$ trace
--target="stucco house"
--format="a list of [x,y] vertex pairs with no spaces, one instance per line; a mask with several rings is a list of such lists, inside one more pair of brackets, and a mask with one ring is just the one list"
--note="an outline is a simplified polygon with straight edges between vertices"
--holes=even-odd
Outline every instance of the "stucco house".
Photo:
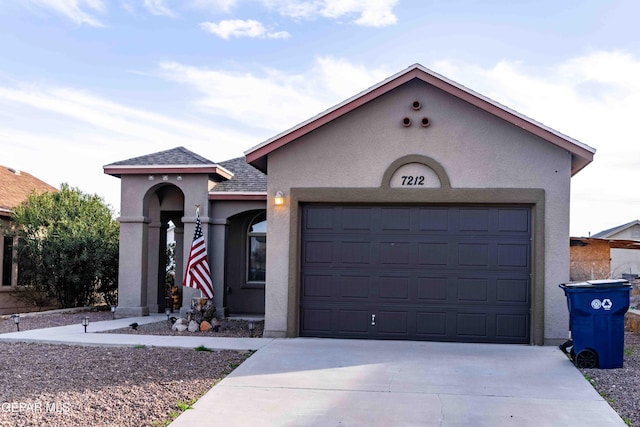
[[[179,262],[176,279],[179,283],[195,223],[195,205],[199,205],[209,252],[217,311],[229,315],[265,313],[265,337],[322,337],[546,344],[557,344],[567,339],[568,316],[565,297],[557,285],[569,280],[569,203],[571,177],[592,161],[595,150],[416,64],[322,113],[248,150],[243,158],[217,163],[181,148],[109,164],[104,172],[121,178],[122,204],[118,316],[147,314],[162,309],[164,294],[161,276],[166,221],[174,222]],[[184,308],[196,291],[183,288]]]
[[59,190],[26,172],[4,166],[0,166],[0,205],[0,234],[2,238],[2,244],[0,244],[0,258],[2,262],[0,266],[0,314],[12,313],[36,309],[14,298],[13,294],[16,290],[18,278],[17,252],[18,238],[12,219],[12,211],[34,191],[40,193]]

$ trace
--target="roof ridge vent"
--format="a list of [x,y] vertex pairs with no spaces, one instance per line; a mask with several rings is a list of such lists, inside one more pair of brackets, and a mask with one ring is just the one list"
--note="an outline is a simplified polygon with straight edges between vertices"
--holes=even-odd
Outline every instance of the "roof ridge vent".
[[21,174],[20,170],[9,167],[8,170],[12,173],[19,176],[20,174],[21,176]]

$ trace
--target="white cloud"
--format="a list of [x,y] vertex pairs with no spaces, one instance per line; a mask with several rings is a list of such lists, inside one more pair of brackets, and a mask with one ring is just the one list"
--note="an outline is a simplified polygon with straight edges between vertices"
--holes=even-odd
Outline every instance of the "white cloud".
[[396,24],[397,18],[393,12],[398,0],[315,0],[309,1],[287,0],[262,0],[263,4],[269,8],[277,10],[282,15],[296,19],[303,18],[311,19],[318,16],[334,19],[348,18],[354,15],[359,16],[351,22],[363,26],[381,27]]
[[262,23],[254,20],[225,20],[218,23],[206,22],[200,24],[201,29],[228,40],[233,37],[237,38],[241,37],[283,39],[289,37],[289,33],[284,31],[278,32],[271,32],[266,29]]
[[211,11],[211,10],[215,11],[230,12],[233,7],[237,4],[239,0],[192,0],[191,5],[199,9],[207,10]]
[[594,161],[572,179],[572,235],[588,235],[636,219],[640,210],[640,194],[636,188],[636,170],[640,160],[640,138],[635,126],[640,105],[640,83],[636,77],[640,72],[640,58],[623,52],[593,52],[544,69],[527,68],[524,63],[505,61],[488,68],[448,61],[436,63],[434,69],[488,97],[597,149]]
[[144,0],[144,5],[147,10],[153,15],[162,16],[175,17],[176,15],[166,4],[166,0]]
[[101,0],[28,0],[30,3],[43,8],[52,10],[63,15],[74,22],[81,25],[83,24],[95,27],[102,27],[106,26],[94,15],[97,13],[102,14],[106,12],[106,4]]
[[370,70],[331,58],[319,58],[312,68],[296,74],[270,69],[263,69],[256,73],[242,73],[223,70],[206,69],[172,62],[161,64],[161,73],[168,79],[190,86],[199,93],[198,106],[207,114],[225,116],[247,127],[262,129],[267,136],[283,131],[319,113],[387,77],[388,73],[377,70]]

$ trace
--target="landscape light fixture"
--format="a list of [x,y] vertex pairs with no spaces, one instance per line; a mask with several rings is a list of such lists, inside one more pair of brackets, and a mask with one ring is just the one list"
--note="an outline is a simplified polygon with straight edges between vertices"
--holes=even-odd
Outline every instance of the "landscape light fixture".
[[20,318],[19,314],[12,314],[11,317],[16,325],[18,333],[20,330],[19,324],[20,322]]
[[248,328],[251,332],[252,331],[255,329],[255,323],[253,321],[249,321],[248,324]]
[[171,308],[167,307],[165,309],[165,313],[167,317],[167,320],[169,320],[171,312]]
[[82,326],[84,327],[84,331],[86,334],[87,330],[87,327],[89,324],[90,319],[88,318],[90,317],[86,316],[82,318]]
[[111,305],[111,306],[112,319],[116,319],[115,318],[116,305]]

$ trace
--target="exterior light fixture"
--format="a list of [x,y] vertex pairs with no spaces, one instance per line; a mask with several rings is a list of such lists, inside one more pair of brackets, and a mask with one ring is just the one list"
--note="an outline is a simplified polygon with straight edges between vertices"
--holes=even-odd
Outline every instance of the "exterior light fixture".
[[90,319],[88,318],[90,317],[86,316],[82,318],[82,326],[84,327],[84,331],[86,334],[87,330],[87,327],[89,324]]
[[255,329],[255,323],[253,321],[249,321],[248,324],[248,328],[251,332],[252,331]]
[[116,319],[115,318],[116,305],[111,305],[111,306],[112,319]]
[[276,206],[280,206],[284,204],[284,193],[281,191],[277,191],[274,198],[274,203]]
[[165,313],[167,317],[167,320],[169,320],[171,312],[171,308],[167,307],[165,309]]
[[19,325],[20,321],[20,317],[19,314],[14,314],[10,316],[13,320],[16,325],[18,333],[20,330]]

